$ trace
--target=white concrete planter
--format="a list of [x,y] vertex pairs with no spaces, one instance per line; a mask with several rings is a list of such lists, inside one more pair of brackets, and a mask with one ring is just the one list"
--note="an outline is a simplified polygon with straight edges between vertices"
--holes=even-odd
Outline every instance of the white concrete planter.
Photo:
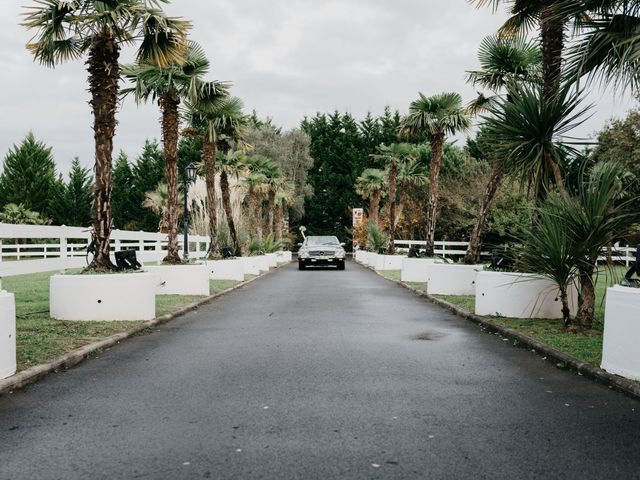
[[607,289],[605,312],[603,346],[603,353],[601,367],[608,372],[626,377],[633,380],[640,381],[640,289],[620,286],[615,286]]
[[[476,281],[475,313],[479,315],[488,315],[515,318],[536,318],[553,319],[562,318],[562,306],[557,285],[550,279],[534,274],[507,272],[494,272],[486,271],[478,274]],[[572,313],[576,312],[578,294],[577,289],[574,285],[568,292],[569,304]]]
[[406,256],[394,255],[378,255],[376,260],[375,267],[375,271],[402,270],[402,263]]
[[366,266],[370,268],[374,268],[377,262],[378,254],[373,252],[366,252],[366,254],[364,257],[363,264]]
[[484,266],[480,265],[438,264],[434,263],[428,267],[427,288],[427,293],[434,295],[475,295],[475,283],[476,277],[479,271],[483,270]]
[[423,283],[427,281],[428,277],[428,268],[435,263],[441,263],[441,260],[432,258],[408,258],[404,257],[402,261],[401,274],[401,281],[406,282],[410,282]]
[[243,269],[244,275],[260,275],[261,272],[260,267],[260,257],[256,256],[250,256],[248,257],[241,257],[240,261],[241,260],[243,264]]
[[280,265],[288,263],[292,261],[292,253],[289,251],[281,251],[276,253],[277,257],[277,264]]
[[277,253],[267,253],[264,255],[267,259],[269,268],[273,268],[277,267],[278,264],[277,259]]
[[159,295],[210,295],[209,270],[205,264],[193,264],[191,265],[167,265],[151,266],[145,267],[145,270],[157,276],[157,286],[156,293]]
[[209,272],[209,279],[214,280],[227,280],[244,281],[245,266],[242,259],[238,258],[239,259],[227,259],[210,261],[206,261],[205,264]]
[[363,263],[363,259],[365,255],[368,252],[361,250],[356,250],[354,253],[354,260],[358,263]]
[[270,267],[270,260],[265,256],[267,255],[261,255],[256,257],[258,259],[260,271],[263,272],[268,272]]
[[3,291],[0,291],[0,379],[6,378],[16,373],[16,318],[14,294]]
[[135,273],[90,275],[53,275],[50,280],[50,316],[55,319],[73,321],[125,321],[148,320],[155,318],[155,293],[158,282],[158,278],[153,273]]

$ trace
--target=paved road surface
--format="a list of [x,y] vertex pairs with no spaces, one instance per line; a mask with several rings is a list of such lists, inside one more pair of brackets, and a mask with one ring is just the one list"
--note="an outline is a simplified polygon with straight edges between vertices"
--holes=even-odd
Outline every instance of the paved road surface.
[[219,299],[147,336],[137,337],[69,371],[53,375],[31,387],[0,400],[0,479],[304,479],[431,478],[435,479],[606,478],[640,478],[640,403],[571,373],[559,370],[528,351],[517,349],[369,271],[350,263],[345,272],[329,270],[299,272],[291,265]]

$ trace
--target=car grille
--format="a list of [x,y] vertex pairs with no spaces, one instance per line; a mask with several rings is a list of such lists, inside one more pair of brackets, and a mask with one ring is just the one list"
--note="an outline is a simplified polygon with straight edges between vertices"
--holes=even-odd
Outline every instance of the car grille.
[[317,250],[315,251],[310,251],[309,254],[312,257],[322,256],[327,257],[334,257],[336,252],[332,251],[327,251]]

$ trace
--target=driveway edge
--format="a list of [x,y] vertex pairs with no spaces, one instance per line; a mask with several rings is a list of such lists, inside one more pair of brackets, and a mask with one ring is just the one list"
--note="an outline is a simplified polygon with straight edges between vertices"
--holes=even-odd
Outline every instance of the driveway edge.
[[570,370],[630,396],[640,401],[640,384],[619,376],[607,372],[596,366],[553,348],[517,331],[505,327],[487,318],[467,311],[457,306],[419,290],[401,281],[395,281],[387,278],[376,272],[379,276],[404,287],[434,304],[445,308],[453,313],[478,325],[484,330],[502,335],[503,337],[514,341],[515,346],[528,349],[556,362],[556,366]]
[[138,335],[151,328],[165,324],[208,303],[217,298],[244,287],[253,282],[268,275],[274,271],[289,264],[280,265],[269,271],[248,280],[239,283],[223,291],[206,297],[199,301],[188,305],[171,314],[166,314],[149,321],[145,321],[128,331],[115,334],[100,340],[75,349],[45,364],[39,364],[17,373],[10,377],[0,380],[0,397],[34,383],[48,374],[64,369],[68,369],[86,360],[90,355],[118,344],[127,339]]

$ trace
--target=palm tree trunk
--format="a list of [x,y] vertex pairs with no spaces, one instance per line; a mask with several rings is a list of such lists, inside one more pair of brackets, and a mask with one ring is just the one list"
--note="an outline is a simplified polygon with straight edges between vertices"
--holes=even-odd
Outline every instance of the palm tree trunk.
[[216,160],[217,146],[215,142],[205,136],[205,140],[203,144],[203,157],[205,172],[205,178],[207,194],[207,208],[208,212],[210,244],[207,254],[208,258],[214,258],[219,254],[218,235],[217,203],[216,186]]
[[580,270],[580,298],[578,311],[576,317],[576,323],[586,329],[590,329],[593,324],[595,312],[595,286],[593,280],[593,274],[595,269],[594,265],[589,265],[589,266]]
[[503,163],[499,160],[495,160],[492,169],[489,181],[487,185],[474,228],[471,235],[468,248],[463,261],[466,264],[475,264],[479,259],[481,247],[481,240],[486,224],[488,213],[498,188],[501,182],[503,174]]
[[[553,5],[555,2],[548,0],[548,5],[543,8],[540,19],[541,41],[543,68],[543,97],[545,102],[552,101],[558,90],[561,80],[565,30],[566,20],[558,19],[555,13]],[[550,153],[545,152],[545,160],[552,172],[556,186],[563,195],[566,193],[564,182],[558,162]]]
[[180,121],[178,107],[180,102],[179,98],[171,94],[166,94],[159,98],[159,102],[162,112],[162,126],[163,142],[165,162],[165,172],[167,180],[167,206],[169,227],[168,238],[168,249],[167,256],[163,259],[163,263],[172,264],[177,264],[181,263],[178,246],[178,213],[177,180],[178,175],[177,168],[177,153]]
[[439,177],[442,161],[444,138],[444,133],[437,133],[432,139],[431,144],[433,153],[431,166],[427,220],[426,239],[426,255],[430,257],[434,256],[435,234],[437,215],[437,205]]
[[564,327],[566,328],[569,326],[571,321],[570,316],[570,310],[568,302],[568,297],[567,293],[566,288],[561,288],[560,295],[562,306],[562,311]]
[[377,224],[378,223],[379,209],[380,202],[381,198],[381,191],[376,191],[371,194],[370,198],[369,211],[369,219]]
[[252,218],[252,232],[256,232],[256,235],[259,240],[262,240],[263,236],[262,219],[262,195],[254,189],[256,187],[250,187],[248,194],[249,200],[251,204]]
[[94,117],[95,165],[95,174],[94,197],[92,209],[93,227],[97,242],[94,257],[88,268],[100,271],[107,271],[116,269],[110,259],[110,236],[112,225],[111,198],[112,194],[112,164],[113,138],[115,134],[119,73],[119,47],[110,32],[103,31],[96,36],[91,46],[87,63],[89,76],[88,80],[91,97],[90,103]]
[[397,164],[394,160],[390,165],[389,172],[389,239],[388,252],[391,256],[395,254],[395,228],[396,206],[397,176]]
[[406,192],[406,188],[401,187],[400,200],[397,205],[396,218],[395,222],[396,224],[396,230],[399,223],[403,213],[404,209],[405,206],[408,200],[408,197]]
[[223,205],[225,212],[229,229],[233,244],[234,254],[236,256],[240,256],[240,251],[235,224],[233,216],[231,201],[229,182],[227,173],[224,170],[221,174],[220,183],[222,195]]
[[275,199],[276,193],[271,186],[268,193],[268,229],[271,234],[275,236]]
[[275,242],[281,242],[283,238],[284,211],[284,205],[279,201],[276,205],[275,218]]

